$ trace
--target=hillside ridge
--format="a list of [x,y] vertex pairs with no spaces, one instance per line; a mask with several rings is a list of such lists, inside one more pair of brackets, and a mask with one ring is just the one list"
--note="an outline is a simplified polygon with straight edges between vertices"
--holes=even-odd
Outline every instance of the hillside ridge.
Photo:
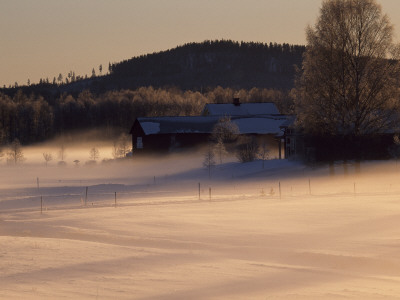
[[[66,82],[51,83],[47,80],[41,80],[41,83],[0,89],[4,93],[12,97],[17,90],[21,90],[26,94],[32,93],[46,97],[56,97],[63,93],[76,95],[85,90],[96,94],[123,89],[134,89],[144,86],[152,86],[156,88],[175,87],[184,90],[202,91],[209,88],[214,88],[218,86],[239,89],[263,88],[285,90],[289,90],[294,86],[295,66],[301,66],[305,46],[273,43],[239,42],[228,40],[218,40],[212,41],[208,40],[200,43],[189,43],[167,50],[134,57],[115,63],[110,63],[108,67],[108,74],[86,78],[70,79]],[[65,81],[69,78],[65,75]]]

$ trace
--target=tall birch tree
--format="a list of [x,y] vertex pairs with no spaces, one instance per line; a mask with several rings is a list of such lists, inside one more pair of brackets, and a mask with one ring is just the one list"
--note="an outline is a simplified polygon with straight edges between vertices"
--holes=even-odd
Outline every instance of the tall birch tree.
[[393,28],[387,15],[383,13],[380,5],[374,0],[324,0],[316,24],[307,28],[306,33],[308,42],[300,74],[296,81],[295,100],[298,123],[305,131],[314,134],[346,136],[357,136],[382,132],[396,125],[398,121],[399,95],[399,47],[393,43]]

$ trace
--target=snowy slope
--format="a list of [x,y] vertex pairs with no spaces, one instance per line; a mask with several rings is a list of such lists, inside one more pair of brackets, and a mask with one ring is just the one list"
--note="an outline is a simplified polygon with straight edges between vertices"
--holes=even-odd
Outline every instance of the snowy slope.
[[[207,171],[201,167],[202,157],[172,156],[164,160],[151,159],[128,163],[100,165],[92,168],[59,168],[33,164],[14,168],[2,166],[0,170],[0,299],[297,299],[397,299],[400,294],[400,194],[399,167],[393,162],[363,163],[359,174],[350,164],[346,175],[342,165],[337,163],[333,177],[326,166],[310,167],[295,162],[271,160],[266,162],[264,170],[260,161],[247,164],[229,162],[216,166],[210,179]],[[44,202],[40,213],[40,196]]]

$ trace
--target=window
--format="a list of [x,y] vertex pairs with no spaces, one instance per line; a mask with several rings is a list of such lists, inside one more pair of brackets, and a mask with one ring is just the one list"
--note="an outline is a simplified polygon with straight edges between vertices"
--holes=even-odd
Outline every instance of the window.
[[137,137],[136,146],[137,149],[143,149],[143,144],[142,137]]

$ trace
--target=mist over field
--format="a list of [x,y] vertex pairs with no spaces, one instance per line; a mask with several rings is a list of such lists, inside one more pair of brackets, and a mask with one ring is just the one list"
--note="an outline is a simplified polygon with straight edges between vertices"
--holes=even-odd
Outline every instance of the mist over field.
[[[0,75],[26,77],[23,82],[7,79],[0,89],[0,299],[137,299],[142,300],[233,299],[400,299],[400,85],[400,51],[395,31],[384,0],[354,0],[294,1],[290,4],[283,1],[254,1],[268,5],[263,8],[248,1],[187,1],[179,10],[169,1],[96,1],[96,7],[65,1],[63,6],[36,3],[29,8],[28,1],[8,1],[1,9],[5,44],[0,58],[13,64],[3,67]],[[83,74],[79,70],[102,50],[122,55],[121,49],[132,52],[126,59],[109,57],[108,64],[98,63],[91,66],[91,73]],[[285,41],[285,28],[293,33],[293,27],[305,29],[304,45],[263,40],[272,37],[268,29]],[[53,74],[33,74],[23,57],[35,63],[35,72],[44,72],[48,66]],[[132,48],[124,42],[118,44],[116,31],[137,45]],[[69,55],[56,59],[58,43]],[[107,24],[109,20],[124,27],[121,31]],[[71,65],[67,58],[76,54],[79,59]],[[295,24],[302,16],[309,20],[303,25]],[[127,9],[124,3],[135,3],[136,9]],[[79,35],[86,32],[90,34],[79,43]],[[46,59],[39,59],[35,53],[45,53]],[[90,57],[83,52],[91,44]],[[205,33],[190,29],[191,23]],[[106,43],[107,36],[112,36],[114,42]],[[241,35],[229,34],[226,27]],[[80,45],[72,50],[64,45]],[[155,42],[169,42],[162,47]],[[140,8],[139,2],[150,4]]]
[[[0,175],[0,299],[54,299],[75,297],[81,299],[286,299],[395,299],[399,295],[400,257],[399,253],[400,219],[400,166],[396,161],[362,162],[359,168],[353,163],[336,162],[332,170],[327,165],[308,166],[298,162],[279,160],[259,161],[240,164],[234,156],[226,157],[212,169],[210,179],[207,169],[203,167],[204,149],[157,157],[136,157],[101,163],[103,159],[112,157],[112,144],[106,142],[82,141],[76,144],[65,143],[66,165],[60,168],[56,155],[46,168],[42,153],[46,151],[56,154],[60,141],[23,148],[26,160],[17,166],[7,165],[3,158]],[[87,166],[90,147],[99,147],[100,157],[98,164]],[[81,161],[78,167],[72,162],[77,159]]]

